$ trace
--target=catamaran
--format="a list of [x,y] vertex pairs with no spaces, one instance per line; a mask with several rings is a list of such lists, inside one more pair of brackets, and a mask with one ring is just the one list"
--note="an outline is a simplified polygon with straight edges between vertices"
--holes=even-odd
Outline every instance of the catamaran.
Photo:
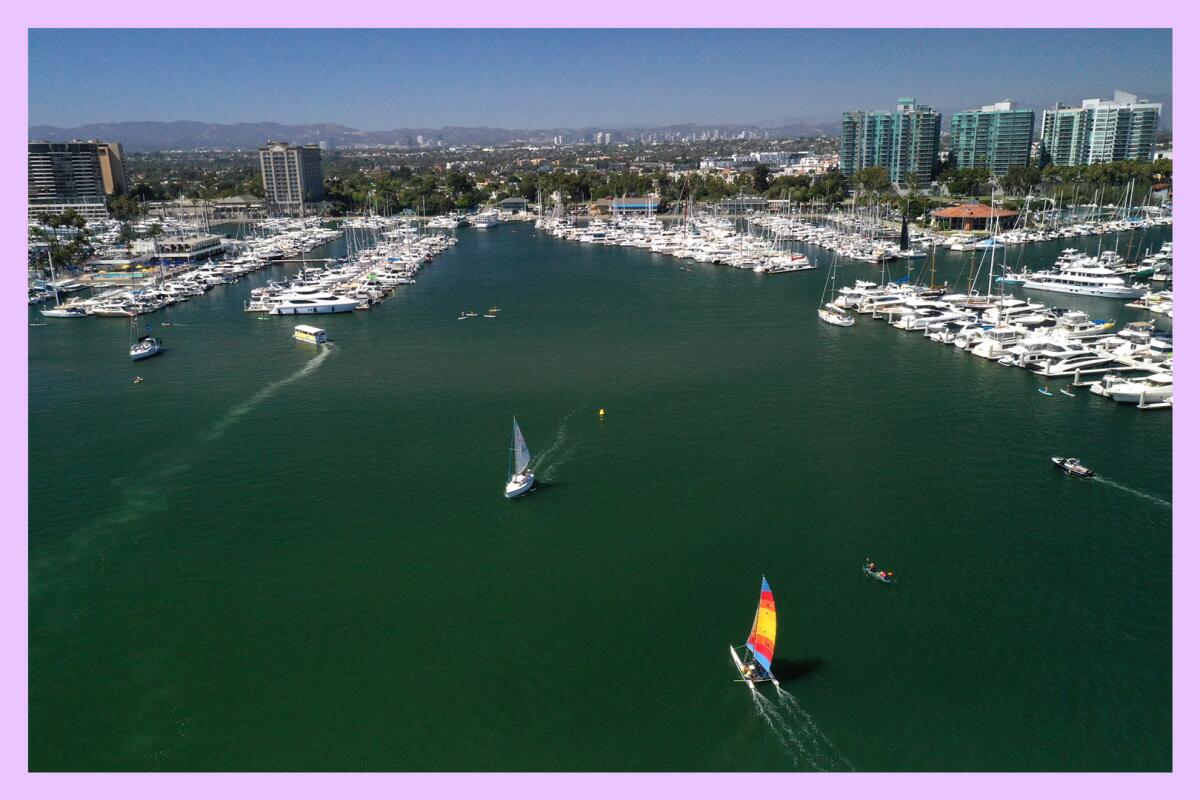
[[534,485],[534,475],[529,469],[531,455],[514,416],[513,423],[513,434],[512,443],[509,450],[510,458],[511,476],[505,488],[505,498],[514,498],[528,491]]
[[730,650],[734,662],[738,669],[739,677],[751,690],[755,690],[755,683],[771,681],[777,688],[780,684],[770,670],[775,644],[777,624],[775,605],[773,594],[764,576],[762,580],[759,603],[750,635],[742,649],[744,655],[739,655],[738,649],[731,645]]

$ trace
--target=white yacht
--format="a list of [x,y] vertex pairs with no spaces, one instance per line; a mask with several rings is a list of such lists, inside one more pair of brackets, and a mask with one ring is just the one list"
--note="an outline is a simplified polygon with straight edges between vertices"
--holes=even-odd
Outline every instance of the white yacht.
[[1077,370],[1089,370],[1104,366],[1114,361],[1115,357],[1112,353],[1092,350],[1084,350],[1080,352],[1075,352],[1051,356],[1029,367],[1036,374],[1049,376],[1060,375],[1064,376],[1073,374]]
[[1119,403],[1134,403],[1141,404],[1166,402],[1173,397],[1173,373],[1165,372],[1150,375],[1144,378],[1118,381],[1107,388],[1107,396]]
[[1060,315],[1054,327],[1054,332],[1065,338],[1080,338],[1099,335],[1111,329],[1115,323],[1110,320],[1091,320],[1085,312],[1079,311],[1070,311]]
[[1147,286],[1129,286],[1109,267],[1073,264],[1063,266],[1059,272],[1040,272],[1029,275],[1025,280],[1022,288],[1060,293],[1124,299],[1132,299],[1140,297],[1148,291]]
[[360,299],[337,295],[321,288],[305,288],[294,290],[281,294],[273,300],[268,313],[275,315],[304,314],[337,313],[353,311],[361,303]]
[[1014,327],[1002,326],[985,330],[977,344],[971,350],[971,354],[990,360],[997,360],[1010,354],[1010,349],[1020,342],[1028,333],[1023,329]]
[[473,216],[470,221],[473,228],[488,228],[496,226],[500,224],[499,214],[495,211],[484,211]]

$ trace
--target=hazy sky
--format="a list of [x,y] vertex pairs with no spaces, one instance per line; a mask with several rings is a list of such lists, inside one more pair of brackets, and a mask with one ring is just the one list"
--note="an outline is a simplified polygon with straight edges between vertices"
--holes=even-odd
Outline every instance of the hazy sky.
[[1115,87],[1168,102],[1171,90],[1171,37],[1167,30],[961,30],[35,30],[29,36],[30,123],[66,126],[101,122],[197,120],[211,122],[339,123],[368,130],[459,125],[516,128],[615,126],[624,124],[822,122],[837,120],[844,109],[890,109],[899,96],[913,96],[945,113],[1011,97],[1030,108],[1112,94]]

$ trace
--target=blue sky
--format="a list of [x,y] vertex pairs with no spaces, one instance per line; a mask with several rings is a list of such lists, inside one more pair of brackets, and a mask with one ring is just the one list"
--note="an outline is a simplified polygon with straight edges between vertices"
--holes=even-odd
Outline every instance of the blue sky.
[[899,96],[912,96],[946,113],[1010,97],[1031,108],[1111,94],[1115,87],[1169,102],[1171,90],[1171,37],[1167,30],[142,30],[33,30],[29,42],[29,123],[65,126],[102,122],[197,120],[212,122],[338,123],[369,130],[460,125],[529,128],[712,123],[829,122],[849,108],[891,108]]

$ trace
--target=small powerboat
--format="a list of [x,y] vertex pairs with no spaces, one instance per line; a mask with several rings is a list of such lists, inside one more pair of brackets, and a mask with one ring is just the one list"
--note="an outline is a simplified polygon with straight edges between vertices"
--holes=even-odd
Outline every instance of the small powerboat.
[[1055,456],[1051,458],[1056,467],[1069,475],[1085,478],[1094,477],[1094,471],[1082,465],[1077,458],[1067,458]]

